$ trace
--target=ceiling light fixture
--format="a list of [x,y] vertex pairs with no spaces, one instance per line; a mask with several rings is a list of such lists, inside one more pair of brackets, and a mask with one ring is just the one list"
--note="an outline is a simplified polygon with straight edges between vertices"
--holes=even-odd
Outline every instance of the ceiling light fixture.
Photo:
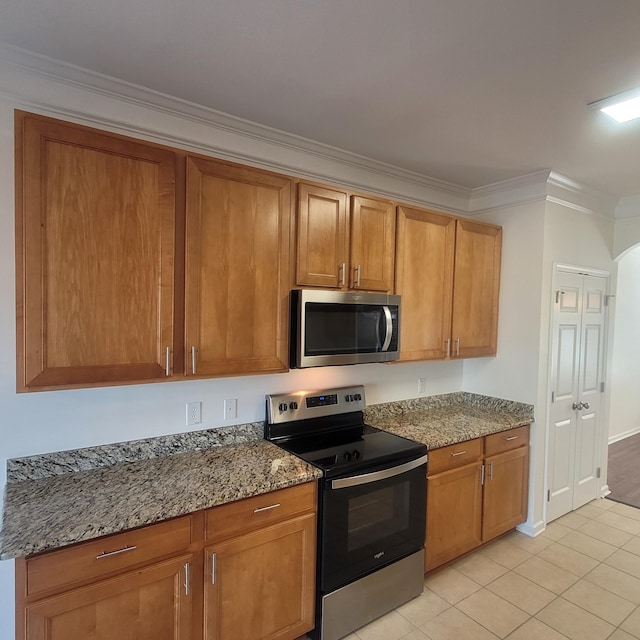
[[640,89],[637,89],[588,104],[589,108],[596,109],[604,113],[615,120],[619,123],[624,123],[635,119],[640,118]]

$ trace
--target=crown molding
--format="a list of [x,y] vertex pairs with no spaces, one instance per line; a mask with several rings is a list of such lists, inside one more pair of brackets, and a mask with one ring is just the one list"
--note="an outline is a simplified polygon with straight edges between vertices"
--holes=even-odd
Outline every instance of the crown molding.
[[[611,197],[584,186],[552,170],[546,169],[522,176],[471,189],[434,178],[235,116],[109,76],[9,45],[0,41],[0,67],[10,79],[5,87],[0,81],[0,93],[3,98],[21,107],[134,136],[272,170],[380,195],[384,197],[461,215],[474,216],[497,210],[540,201],[552,202],[585,213],[614,217],[618,203]],[[116,109],[93,109],[81,101],[82,108],[66,96],[62,99],[51,99],[50,87],[69,88],[82,94],[108,98]],[[144,124],[146,117],[135,124],[124,114],[126,107],[154,111],[164,117],[165,122],[183,122],[175,133],[171,125],[156,129]],[[634,204],[624,202],[619,208],[619,216],[623,218]],[[45,91],[31,87],[25,79],[47,84]]]
[[469,201],[469,214],[474,215],[480,215],[496,210],[545,200],[547,193],[547,182],[551,172],[547,169],[529,174],[479,187],[472,189]]
[[613,219],[618,199],[581,184],[553,170],[542,170],[526,175],[473,189],[470,198],[470,212],[475,216],[500,209],[542,201],[557,204],[587,214]]
[[[38,78],[151,110],[217,130],[300,153],[385,177],[413,187],[411,191],[427,192],[419,204],[453,209],[460,213],[465,213],[470,189],[408,170],[348,151],[238,117],[157,91],[0,42],[0,66],[34,78]],[[78,121],[95,125],[105,125],[117,131],[175,144],[202,152],[212,152],[221,157],[238,161],[248,161],[252,164],[317,180],[329,180],[339,183],[339,176],[301,169],[299,165],[291,166],[244,153],[235,153],[227,148],[221,148],[179,135],[173,137],[112,118],[104,118],[61,106],[54,106],[11,89],[2,93],[14,102],[30,105],[43,112],[66,116]],[[370,182],[364,181],[359,185],[350,180],[345,186],[360,188],[396,199],[408,198],[402,188],[394,188],[391,184],[373,189]],[[412,192],[411,201],[417,201]]]

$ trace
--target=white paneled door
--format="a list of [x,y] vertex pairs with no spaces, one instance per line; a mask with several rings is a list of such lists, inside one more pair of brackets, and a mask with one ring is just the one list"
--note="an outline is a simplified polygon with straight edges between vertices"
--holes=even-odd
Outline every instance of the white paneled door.
[[581,506],[599,496],[600,455],[603,450],[601,412],[603,389],[606,319],[606,308],[608,277],[569,271],[557,270],[556,275],[556,286],[553,316],[552,362],[551,381],[552,399],[549,424],[547,522]]

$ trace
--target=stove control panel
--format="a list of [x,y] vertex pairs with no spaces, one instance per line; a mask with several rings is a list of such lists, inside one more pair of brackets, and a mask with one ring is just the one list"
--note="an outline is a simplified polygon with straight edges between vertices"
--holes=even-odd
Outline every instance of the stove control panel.
[[271,395],[266,396],[267,408],[267,423],[274,424],[309,419],[315,417],[329,416],[358,411],[364,411],[366,405],[364,387],[360,385],[355,386],[322,390],[293,392],[285,394]]

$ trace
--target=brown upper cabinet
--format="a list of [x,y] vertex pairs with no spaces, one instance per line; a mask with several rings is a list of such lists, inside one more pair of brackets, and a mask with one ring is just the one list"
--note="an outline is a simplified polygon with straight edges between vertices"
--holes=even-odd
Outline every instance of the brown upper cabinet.
[[400,206],[398,210],[396,257],[396,293],[402,296],[401,345],[401,360],[421,360],[495,355],[497,347],[497,331],[501,246],[501,227],[469,221],[442,214]]
[[22,391],[172,379],[280,372],[288,370],[288,304],[291,285],[394,293],[402,295],[402,361],[492,355],[496,354],[501,228],[400,205],[392,202],[306,182],[297,183],[297,217],[294,225],[294,178],[44,117],[16,111],[16,230],[17,390]]
[[207,158],[187,157],[183,152],[39,116],[16,112],[17,385],[18,391],[175,378],[283,371],[288,370],[287,309],[291,272],[290,245],[293,181],[285,176]]
[[300,182],[298,186],[297,257],[296,284],[300,286],[313,286],[338,289],[352,289],[389,292],[393,291],[395,241],[395,204],[386,201],[355,195],[350,196],[345,192],[321,186]]
[[188,157],[187,162],[185,322],[186,375],[220,375],[253,372],[287,371],[288,340],[289,242],[293,182],[287,178],[259,170],[207,159]]
[[173,345],[175,196],[175,156],[161,148],[42,117],[16,112],[16,192],[17,336],[18,390],[65,385],[83,385],[159,378],[170,374]]

